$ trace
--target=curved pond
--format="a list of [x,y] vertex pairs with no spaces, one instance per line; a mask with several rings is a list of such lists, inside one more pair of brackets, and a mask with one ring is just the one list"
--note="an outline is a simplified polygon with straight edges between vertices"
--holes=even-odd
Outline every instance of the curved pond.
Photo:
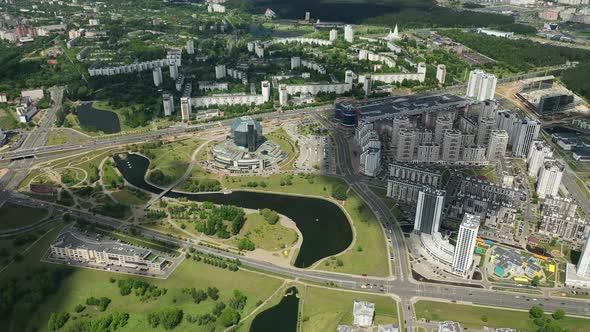
[[101,131],[107,134],[117,133],[121,131],[121,127],[118,115],[114,112],[101,110],[97,109],[92,106],[93,102],[86,102],[77,107],[77,114],[81,127],[90,131]]
[[[336,204],[323,199],[257,192],[235,191],[229,194],[218,193],[210,194],[187,194],[175,192],[170,192],[165,196],[174,198],[185,197],[190,200],[203,202],[208,201],[218,204],[233,205],[245,208],[253,209],[270,208],[286,216],[295,222],[303,236],[303,241],[297,257],[294,263],[296,267],[308,267],[323,258],[337,254],[345,250],[352,242],[352,230],[346,215]],[[149,184],[145,180],[145,174],[149,165],[149,160],[138,154],[129,154],[125,160],[116,155],[114,158],[118,168],[128,182],[135,186],[154,193],[161,193],[162,190]]]
[[[298,295],[298,291],[296,287],[291,287],[285,292],[285,296],[281,299],[280,303],[262,312],[255,317],[250,328],[249,332],[270,332],[279,330],[282,332],[293,332],[297,331],[297,323],[299,300]],[[276,328],[280,326],[280,330]]]

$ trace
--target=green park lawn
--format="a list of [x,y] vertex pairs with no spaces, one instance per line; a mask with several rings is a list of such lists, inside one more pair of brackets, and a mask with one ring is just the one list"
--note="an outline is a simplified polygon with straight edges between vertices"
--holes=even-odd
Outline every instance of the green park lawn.
[[284,227],[278,221],[276,224],[272,225],[267,222],[262,215],[255,213],[246,215],[247,219],[243,227],[238,235],[228,240],[228,241],[237,247],[240,238],[247,237],[255,244],[256,248],[259,248],[270,251],[275,251],[283,249],[285,245],[290,245],[296,242],[298,238],[297,234],[294,230]]
[[16,228],[26,226],[34,223],[42,219],[48,215],[48,211],[44,209],[40,209],[28,207],[13,204],[6,202],[0,209],[0,229],[4,230]]
[[189,165],[193,153],[202,143],[200,140],[190,138],[192,139],[183,140],[170,143],[164,144],[157,148],[151,149],[150,150],[156,158],[150,159],[150,172],[157,169],[163,172],[171,180],[164,185],[168,185],[179,179],[186,171]]
[[299,148],[294,140],[293,141],[283,128],[279,128],[279,129],[271,133],[264,135],[269,139],[276,143],[280,146],[281,150],[288,153],[288,156],[281,163],[279,168],[287,170],[289,169],[293,169],[293,163],[296,159],[299,154]]
[[131,205],[142,205],[146,204],[149,200],[149,195],[143,192],[135,190],[128,189],[124,189],[111,193],[112,197],[117,201],[122,204]]
[[472,169],[462,170],[462,173],[467,176],[471,177],[484,176],[486,177],[487,181],[494,183],[496,182],[497,178],[495,166],[484,167],[486,168],[476,169]]
[[[339,267],[335,259],[328,259],[329,267],[322,262],[317,268],[337,272],[360,274],[367,274],[375,276],[389,276],[387,253],[384,236],[376,218],[357,195],[349,191],[349,196],[344,203],[343,207],[352,219],[353,226],[356,232],[356,240],[354,246],[347,251],[337,256],[344,264]],[[331,187],[336,184],[342,184],[341,180],[333,178],[313,175],[292,175],[292,185],[279,185],[290,175],[276,174],[265,177],[261,176],[249,177],[224,177],[223,182],[224,188],[240,190],[239,189],[297,194],[330,198]],[[265,183],[266,187],[259,185],[255,188],[246,186],[248,182]]]
[[[447,303],[448,302],[423,301],[419,301],[413,306],[418,319],[422,318],[437,321],[441,321],[450,320],[460,322],[464,328],[480,329],[484,326],[497,328],[502,327],[507,327],[522,330],[535,331],[536,327],[530,318],[528,312],[512,310]],[[579,332],[586,331],[590,323],[589,319],[566,317],[561,322],[561,326],[568,329],[572,332]],[[482,318],[486,318],[487,322],[482,321]]]
[[[88,313],[90,318],[96,318],[116,311],[129,313],[130,317],[129,322],[123,331],[163,331],[163,328],[153,329],[147,324],[147,315],[151,312],[166,307],[176,307],[184,310],[185,318],[175,331],[209,331],[210,326],[200,326],[187,322],[186,315],[210,313],[216,302],[209,299],[197,305],[190,296],[181,292],[183,288],[205,289],[209,287],[217,287],[220,291],[220,301],[228,303],[234,289],[240,289],[248,298],[242,314],[244,316],[253,310],[257,302],[267,299],[281,284],[281,280],[242,270],[233,272],[192,260],[185,260],[167,280],[147,278],[94,270],[49,264],[40,262],[41,257],[60,232],[61,227],[56,227],[34,245],[21,262],[14,263],[0,273],[0,279],[26,275],[36,268],[51,268],[68,269],[71,273],[62,281],[58,292],[49,296],[34,312],[18,305],[13,316],[14,322],[5,319],[0,321],[0,330],[7,331],[22,331],[31,330],[48,331],[47,324],[50,314],[57,311],[66,311],[72,316],[62,329],[66,332],[74,320],[89,319],[81,316]],[[167,293],[156,299],[152,299],[142,302],[133,294],[125,296],[120,295],[117,284],[109,282],[109,278],[120,279],[127,278],[142,279],[153,285],[167,289]],[[103,314],[88,306],[82,313],[77,314],[73,309],[78,304],[83,304],[90,296],[99,297],[109,297],[112,301]],[[222,327],[218,325],[215,329],[221,331]]]
[[[342,180],[334,178],[301,173],[292,175],[284,174],[275,174],[268,176],[256,176],[234,177],[227,176],[223,178],[222,184],[224,188],[232,190],[254,190],[266,192],[276,192],[314,196],[329,198],[332,186],[336,184],[343,184]],[[250,187],[246,185],[250,182],[255,182],[258,184],[264,182],[266,186]],[[287,177],[291,177],[292,185],[280,185]]]
[[371,302],[375,304],[375,312],[374,325],[398,323],[397,304],[392,298],[386,296],[374,295],[363,293],[348,292],[308,286],[307,289],[303,289],[299,292],[304,299],[303,311],[301,315],[302,319],[302,331],[335,331],[338,325],[352,325],[353,319],[352,312],[354,299],[358,299]]
[[112,190],[118,187],[120,187],[124,184],[124,180],[122,176],[116,171],[114,163],[110,160],[105,161],[103,165],[103,170],[102,168],[103,174],[102,181],[105,188]]
[[[317,267],[323,270],[354,274],[365,274],[384,277],[389,275],[388,261],[386,245],[385,239],[381,228],[377,219],[369,208],[356,193],[349,192],[349,196],[345,202],[344,207],[352,219],[356,234],[354,245],[342,254],[335,256],[336,260],[332,258],[323,260]],[[342,265],[337,264],[337,260],[341,260]]]

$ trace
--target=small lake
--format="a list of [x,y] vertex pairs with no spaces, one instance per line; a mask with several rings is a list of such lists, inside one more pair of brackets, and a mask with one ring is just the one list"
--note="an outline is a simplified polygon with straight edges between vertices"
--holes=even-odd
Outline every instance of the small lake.
[[[202,202],[207,201],[217,204],[232,205],[252,209],[270,208],[286,216],[295,222],[303,237],[303,242],[293,266],[304,268],[309,266],[322,259],[343,252],[351,243],[353,238],[351,226],[344,212],[335,204],[324,199],[258,192],[240,191],[235,191],[229,194],[218,193],[208,194],[187,194],[175,192],[170,192],[165,196],[173,198],[185,197],[190,200]],[[135,186],[154,193],[161,193],[161,189],[148,184],[145,180],[145,175],[149,165],[149,160],[139,154],[128,154],[124,160],[118,154],[114,157],[117,167],[128,182]]]
[[297,287],[291,287],[285,292],[285,296],[281,299],[280,303],[262,312],[255,317],[250,328],[249,332],[271,332],[275,331],[288,332],[297,332],[297,322],[299,302]]
[[118,115],[114,112],[95,109],[92,105],[92,102],[86,102],[77,107],[77,115],[82,128],[89,131],[100,131],[106,134],[113,134],[121,131],[121,127]]

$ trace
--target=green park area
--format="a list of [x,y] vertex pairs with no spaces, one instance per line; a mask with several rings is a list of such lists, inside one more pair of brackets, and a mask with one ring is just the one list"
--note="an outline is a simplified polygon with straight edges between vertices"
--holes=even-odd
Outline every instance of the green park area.
[[[464,328],[475,329],[482,329],[484,326],[498,328],[503,327],[514,328],[519,330],[536,331],[538,327],[529,316],[529,311],[524,311],[501,309],[480,306],[468,305],[454,304],[446,302],[424,301],[418,301],[414,306],[415,314],[418,319],[428,319],[434,321],[442,321],[449,320],[459,322]],[[583,332],[590,325],[590,319],[571,317],[566,317],[559,321],[561,327],[569,329],[572,332]]]
[[48,211],[44,209],[40,209],[17,205],[8,202],[0,207],[0,230],[5,230],[17,228],[27,226],[32,224],[48,216]]
[[317,267],[320,269],[337,272],[356,274],[367,274],[384,277],[389,275],[387,251],[385,247],[385,239],[379,222],[370,209],[356,193],[349,193],[348,197],[344,203],[344,207],[348,214],[353,221],[355,232],[355,240],[352,247],[340,255],[330,257],[322,261]]
[[488,167],[472,169],[468,169],[462,170],[462,173],[466,176],[471,177],[484,178],[484,176],[487,181],[494,183],[497,181],[496,169],[495,166],[490,166]]
[[[16,301],[10,303],[9,309],[0,313],[5,316],[0,321],[0,330],[7,331],[50,331],[48,324],[53,313],[67,313],[69,318],[62,327],[63,331],[76,330],[84,322],[96,322],[120,313],[129,315],[124,331],[165,331],[163,323],[154,329],[149,316],[173,308],[182,311],[180,323],[175,327],[175,331],[220,331],[224,329],[223,319],[218,314],[216,323],[210,319],[220,307],[233,308],[243,317],[252,311],[258,303],[269,297],[281,284],[280,280],[240,269],[234,272],[211,264],[206,264],[204,259],[187,259],[166,279],[143,278],[136,276],[44,263],[40,262],[41,257],[60,232],[59,226],[41,238],[21,260],[13,263],[0,273],[0,290],[6,291],[12,277],[17,277],[18,288],[12,287],[10,294],[21,294],[16,298],[3,297],[2,301]],[[99,299],[105,298],[111,301],[105,306],[89,304],[92,297]],[[141,288],[132,288],[130,294],[124,296],[123,284],[141,285]],[[235,290],[246,296],[237,303]],[[43,283],[43,288],[34,287],[33,283]],[[214,296],[201,297],[203,292]],[[199,319],[209,322],[200,325]]]
[[87,137],[80,134],[74,131],[70,130],[69,131],[64,129],[65,130],[54,130],[47,133],[46,139],[45,146],[60,145],[72,144],[81,143],[87,140]]
[[374,325],[398,323],[397,304],[392,298],[386,296],[374,295],[370,295],[363,293],[345,292],[309,286],[302,291],[304,299],[303,313],[301,313],[302,327],[302,331],[335,331],[338,325],[352,325],[353,319],[352,312],[354,299],[358,299],[371,302],[375,304],[375,310]]
[[[356,235],[354,245],[345,252],[335,257],[328,258],[316,267],[321,269],[346,273],[365,274],[377,276],[385,276],[389,275],[387,252],[382,230],[379,225],[378,221],[365,203],[354,193],[349,191],[344,202],[336,203],[341,205],[351,219]],[[334,187],[343,185],[342,180],[310,174],[277,174],[265,177],[261,176],[251,177],[225,177],[222,182],[227,189],[241,189],[271,192],[277,192],[322,197],[334,200],[331,194]]]
[[292,140],[290,136],[287,134],[283,128],[281,128],[273,132],[265,135],[266,137],[279,145],[282,151],[286,152],[289,155],[281,162],[280,167],[283,170],[293,169],[293,164],[299,154],[299,148],[296,142]]
[[153,183],[157,185],[164,186],[169,185],[181,178],[188,168],[193,153],[199,146],[202,142],[194,138],[167,143],[146,143],[133,148],[132,151],[136,151],[144,155],[150,159],[150,164],[148,174],[148,179]]
[[112,197],[118,202],[122,204],[131,205],[143,205],[147,203],[150,199],[150,195],[143,191],[131,188],[131,189],[127,188],[127,189],[120,190],[112,193]]
[[246,215],[246,222],[238,234],[230,239],[228,241],[237,247],[240,239],[245,237],[254,243],[255,247],[270,251],[277,251],[283,249],[287,245],[292,245],[297,241],[298,237],[297,233],[293,230],[283,226],[278,222],[274,224],[267,222],[263,216],[258,213]]

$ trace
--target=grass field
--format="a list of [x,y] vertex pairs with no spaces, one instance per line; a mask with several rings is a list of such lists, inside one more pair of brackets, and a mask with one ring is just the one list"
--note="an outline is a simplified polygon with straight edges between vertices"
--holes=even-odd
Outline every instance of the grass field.
[[280,167],[282,169],[288,170],[289,169],[293,169],[293,163],[296,159],[299,154],[299,148],[296,143],[290,137],[283,128],[279,128],[279,129],[273,132],[266,135],[266,137],[279,145],[282,151],[289,153],[286,159],[281,162]]
[[[188,260],[182,263],[167,280],[144,278],[147,282],[167,289],[167,293],[158,298],[142,302],[135,295],[121,296],[115,283],[109,283],[110,278],[120,279],[130,277],[126,275],[107,272],[42,263],[38,260],[59,233],[60,228],[56,228],[40,240],[22,262],[11,265],[0,274],[2,279],[17,275],[24,275],[33,269],[39,267],[45,267],[71,269],[72,273],[62,281],[59,292],[51,296],[34,312],[29,312],[20,308],[15,313],[16,320],[12,327],[12,331],[24,331],[36,328],[40,331],[47,331],[47,323],[50,313],[57,311],[68,311],[72,317],[62,330],[67,331],[73,320],[86,319],[80,315],[87,313],[94,318],[116,311],[130,313],[129,323],[122,331],[163,331],[163,328],[153,329],[147,324],[147,314],[160,308],[174,306],[184,310],[185,315],[210,313],[216,302],[209,299],[196,305],[190,296],[182,293],[182,288],[198,288],[217,287],[220,291],[220,300],[227,304],[234,289],[238,289],[248,296],[247,303],[242,315],[245,315],[254,309],[256,303],[269,297],[281,284],[280,280],[245,271],[233,272],[192,260]],[[113,300],[103,314],[89,307],[80,314],[76,314],[73,309],[76,305],[84,302],[90,296],[100,297],[105,296]],[[174,331],[209,331],[212,326],[200,326],[189,323],[185,319]],[[10,321],[0,321],[0,331],[10,331]],[[217,326],[215,330],[222,331],[221,326]]]
[[26,226],[34,223],[42,219],[48,215],[48,211],[44,209],[39,209],[33,208],[17,205],[10,203],[5,203],[0,209],[0,229],[4,230],[16,228]]
[[161,171],[173,181],[165,184],[170,184],[179,179],[187,169],[191,159],[192,154],[202,142],[196,139],[189,139],[165,144],[158,148],[149,150],[157,157],[150,160],[150,170],[154,170],[157,169]]
[[344,205],[345,209],[351,216],[356,233],[356,240],[353,247],[336,257],[342,261],[343,265],[339,267],[335,260],[331,259],[324,260],[318,267],[320,269],[337,272],[357,274],[368,274],[374,276],[389,276],[389,271],[386,244],[383,233],[378,221],[369,208],[356,194],[350,193]]
[[69,132],[59,130],[55,131],[48,132],[46,140],[45,146],[69,144],[81,143],[87,140],[85,136],[80,135],[79,133]]
[[470,177],[477,177],[481,176],[485,177],[487,181],[494,183],[497,181],[496,170],[494,166],[484,167],[486,168],[476,169],[472,169],[462,170],[462,173]]
[[124,184],[124,180],[122,176],[115,170],[115,166],[113,162],[109,159],[109,160],[105,161],[103,165],[103,170],[102,168],[103,174],[102,181],[105,188],[112,190]]
[[[336,261],[331,258],[329,267],[321,263],[317,268],[333,271],[348,273],[362,274],[366,273],[375,276],[387,276],[389,272],[387,260],[388,260],[384,237],[378,222],[366,205],[362,204],[361,198],[351,193],[343,206],[351,218],[357,234],[355,246],[337,257],[345,264],[337,266]],[[222,184],[229,189],[242,189],[279,192],[308,195],[329,198],[332,186],[336,184],[342,184],[341,180],[333,178],[311,175],[292,175],[292,185],[280,186],[281,181],[288,175],[280,174],[264,177],[260,176],[254,177],[225,177]],[[266,187],[259,186],[255,188],[246,187],[247,182],[266,182]]]
[[[445,302],[423,301],[419,301],[413,306],[418,319],[423,318],[438,321],[450,320],[460,322],[463,327],[476,329],[480,329],[484,326],[499,328],[500,327],[507,327],[522,330],[535,331],[536,327],[530,318],[528,312],[475,306],[467,305],[453,304]],[[589,319],[566,317],[561,322],[561,326],[568,329],[572,332],[579,332],[586,331],[590,323]],[[483,316],[487,317],[487,322],[482,321]]]
[[[330,197],[330,190],[334,184],[343,184],[342,180],[334,178],[312,175],[293,175],[292,180],[292,185],[288,185],[280,186],[281,180],[285,179],[288,175],[282,174],[275,174],[268,176],[229,177],[223,177],[222,185],[228,189],[246,189],[250,190],[271,191],[325,197]],[[266,182],[266,187],[260,187],[252,188],[245,186],[249,182]]]
[[260,214],[257,213],[253,214],[248,214],[246,222],[238,235],[230,240],[229,241],[236,247],[240,238],[247,237],[254,243],[256,247],[270,251],[275,251],[283,249],[285,245],[290,245],[297,241],[298,237],[297,233],[293,230],[280,225],[278,222],[274,225],[270,225]]
[[146,194],[142,192],[137,192],[133,190],[125,189],[114,192],[111,194],[114,199],[120,203],[128,205],[142,205],[146,204],[149,200],[149,196],[145,196]]
[[301,315],[302,319],[302,331],[310,331],[314,332],[327,331],[336,331],[337,325],[351,325],[353,320],[352,313],[354,299],[358,299],[375,303],[375,312],[374,325],[385,324],[398,323],[397,304],[392,298],[386,296],[372,295],[367,294],[341,291],[308,286],[307,289],[303,289],[300,293],[304,300],[303,311]]

